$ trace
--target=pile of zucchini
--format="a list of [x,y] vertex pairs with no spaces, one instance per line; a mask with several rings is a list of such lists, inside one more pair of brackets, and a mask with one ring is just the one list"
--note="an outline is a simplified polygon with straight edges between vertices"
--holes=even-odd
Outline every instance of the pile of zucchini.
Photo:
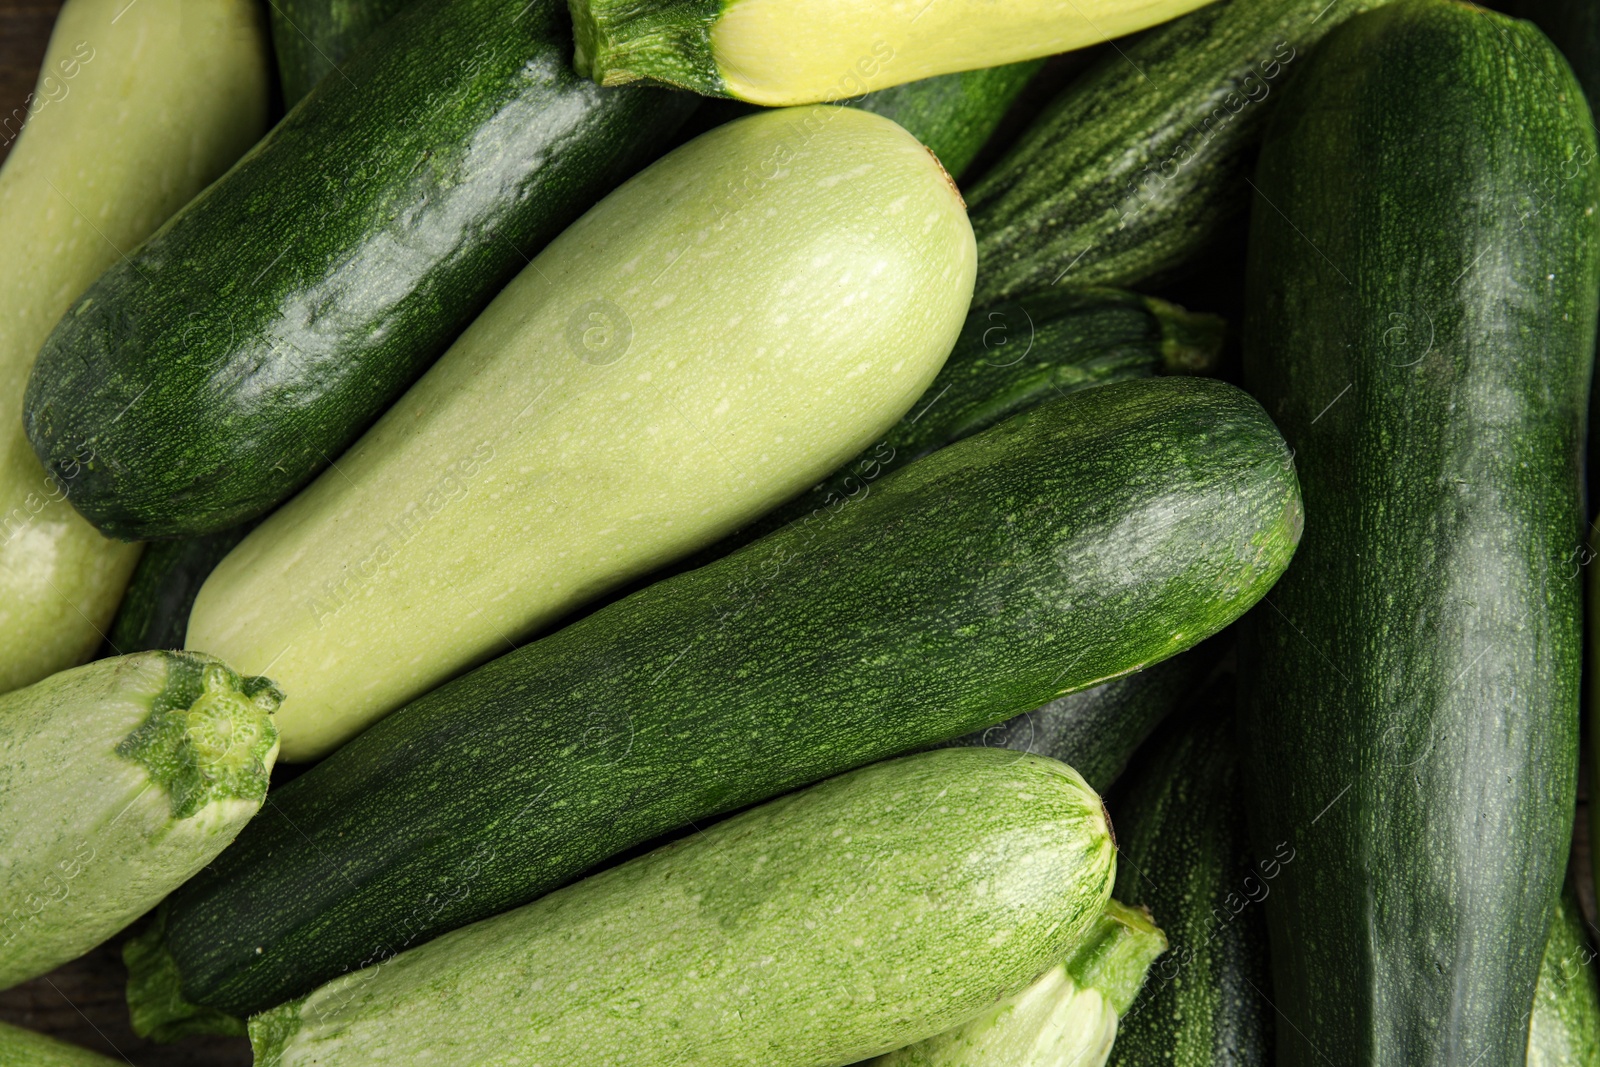
[[[1006,1067],[1600,1064],[1600,989],[1578,770],[1584,610],[1589,392],[1600,303],[1600,149],[1583,86],[1600,89],[1600,22],[1574,0],[1523,0],[1507,15],[1449,0],[1107,0],[1101,5],[643,0],[66,0],[0,187],[0,789],[0,989],[38,980],[108,941],[121,945],[132,1030],[159,1043],[218,1034],[249,1042],[259,1067],[547,1064]],[[59,1067],[115,1061],[0,1021],[0,1065]]]

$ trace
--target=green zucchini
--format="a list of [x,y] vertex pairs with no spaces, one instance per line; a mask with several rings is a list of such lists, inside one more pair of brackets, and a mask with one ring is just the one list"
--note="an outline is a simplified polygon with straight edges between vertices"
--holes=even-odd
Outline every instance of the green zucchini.
[[268,668],[290,695],[278,717],[286,760],[319,758],[386,713],[526,638],[592,597],[705,545],[811,484],[879,436],[922,394],[956,340],[969,302],[974,268],[971,233],[959,197],[936,161],[895,123],[851,108],[766,111],[707,133],[648,168],[562,235],[501,293],[434,368],[317,482],[261,525],[212,573],[196,600],[185,642],[253,673]]
[[970,313],[942,370],[905,416],[877,442],[816,486],[708,549],[696,561],[706,563],[819,509],[837,508],[871,491],[873,483],[888,473],[1043,402],[1082,389],[1153,374],[1202,372],[1214,366],[1223,342],[1224,322],[1214,315],[1193,314],[1167,302],[1119,290],[1086,288],[1049,291]]
[[1590,102],[1600,100],[1600,9],[1582,0],[1496,0],[1495,7],[1509,15],[1531,21],[1547,34],[1571,64],[1575,75]]
[[1092,45],[1174,18],[1201,5],[1206,0],[1102,0],[1090,12],[1044,0],[1002,0],[921,5],[915,12],[890,0],[828,0],[802,8],[782,0],[570,0],[576,41],[574,63],[578,71],[607,86],[642,81],[771,106],[843,101],[866,92],[945,74],[1014,63]]
[[1221,0],[1118,49],[1069,85],[1001,160],[966,194],[979,246],[980,269],[974,303],[979,307],[1056,284],[1131,286],[1146,282],[1184,263],[1205,247],[1247,204],[1249,163],[1267,117],[1312,44],[1340,21],[1383,0]]
[[139,556],[139,548],[108,541],[74,511],[67,499],[79,489],[71,462],[47,474],[25,437],[20,408],[26,382],[39,346],[85,286],[226,168],[266,128],[268,85],[266,37],[258,9],[251,0],[152,0],[133,9],[123,0],[70,0],[61,8],[26,125],[0,170],[0,422],[0,693],[24,686],[90,658],[100,642]]
[[1130,908],[1112,899],[1094,927],[1065,962],[1057,963],[1021,992],[1009,997],[961,1026],[870,1061],[873,1067],[1104,1067],[1117,1034],[1119,1016],[1126,1011],[1143,983],[1152,961],[1167,949],[1166,939],[1144,910]]
[[879,114],[898,123],[932,151],[952,177],[959,179],[995,130],[1012,103],[1043,64],[1042,59],[949,74],[906,83],[867,94],[849,102],[853,106]]
[[337,1063],[344,1067],[417,1062],[423,1057],[480,1065],[624,1061],[644,1067],[706,1062],[792,1067],[846,1063],[939,1033],[1022,988],[1093,929],[1109,898],[1116,852],[1099,798],[1074,771],[1054,761],[979,750],[954,750],[917,755],[868,767],[754,809],[515,911],[475,924],[259,1016],[249,1026],[258,1064],[274,1067]]
[[1534,26],[1449,0],[1401,0],[1339,26],[1287,90],[1263,149],[1252,228],[1245,335],[1245,377],[1294,446],[1308,501],[1306,543],[1265,611],[1253,613],[1241,639],[1241,685],[1258,847],[1285,840],[1306,857],[1285,869],[1267,900],[1276,1005],[1294,1025],[1277,1032],[1283,1067],[1315,1063],[1522,1064],[1542,947],[1551,925],[1570,841],[1577,755],[1582,597],[1570,563],[1583,535],[1580,470],[1600,274],[1600,169],[1589,111],[1567,65]]
[[1530,1024],[1526,1067],[1588,1067],[1600,1062],[1600,984],[1591,965],[1595,957],[1585,925],[1570,869],[1544,950]]
[[1141,670],[1086,690],[1062,696],[1041,707],[984,730],[975,731],[947,743],[953,745],[996,747],[1048,756],[1074,766],[1097,791],[1109,790],[1140,745],[1165,717],[1192,695],[1214,665],[1216,649],[1206,644]]
[[152,907],[221,851],[260,807],[278,746],[271,716],[281,696],[265,678],[242,678],[217,660],[189,653],[154,652],[100,660],[0,697],[0,889],[0,990],[48,971],[96,946]]
[[219,562],[240,542],[252,527],[248,525],[196,538],[157,543],[147,546],[135,569],[106,641],[114,654],[182,647],[191,609],[202,584]]
[[357,45],[404,7],[408,0],[273,0],[270,6],[271,32],[285,108],[292,108],[317,82],[340,66]]
[[608,857],[655,836],[870,761],[951,738],[1175,654],[1228,624],[1271,585],[1295,548],[1300,518],[1297,484],[1281,438],[1249,396],[1212,378],[1140,379],[1072,394],[938,452],[886,479],[874,494],[849,507],[794,524],[716,563],[651,586],[436,690],[386,718],[274,794],[274,803],[209,870],[172,896],[160,954],[130,978],[130,1004],[176,979],[189,1001],[243,1015],[274,1005],[327,979],[559,886]]
[[8,1067],[113,1067],[115,1061],[89,1051],[25,1029],[0,1022],[0,1061]]
[[25,420],[34,449],[56,475],[75,470],[71,501],[102,533],[129,540],[194,536],[238,525],[269,510],[334,460],[431,362],[536,250],[652,155],[694,103],[682,95],[635,90],[602,92],[567,69],[568,29],[558,0],[422,0],[379,28],[336,77],[322,82],[243,161],[91,286],[43,344],[28,387]]
[[1225,673],[1202,692],[1194,708],[1182,714],[1142,753],[1113,798],[1121,854],[1117,892],[1146,906],[1166,932],[1171,951],[1157,962],[1139,998],[1123,1018],[1110,1062],[1116,1067],[1264,1067],[1272,1062],[1273,1013],[1268,1000],[1267,936],[1261,901],[1271,894],[1278,874],[1296,858],[1291,846],[1275,847],[1253,864],[1248,852],[1243,795],[1234,736],[1234,681]]

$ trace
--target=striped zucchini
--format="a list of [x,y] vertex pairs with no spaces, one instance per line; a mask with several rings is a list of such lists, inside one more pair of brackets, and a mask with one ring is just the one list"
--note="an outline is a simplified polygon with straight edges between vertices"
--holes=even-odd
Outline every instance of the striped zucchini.
[[249,1030],[261,1067],[374,1066],[430,1060],[477,1065],[600,1062],[656,1067],[688,1063],[757,1063],[770,1067],[847,1063],[938,1033],[1019,990],[1088,934],[1106,906],[1116,852],[1099,799],[1074,771],[1054,761],[979,750],[948,750],[876,764],[754,809],[512,912],[467,927],[253,1019]]
[[0,693],[26,685],[88,659],[99,644],[140,552],[105,539],[68,504],[92,450],[81,439],[68,448],[78,456],[47,474],[25,438],[20,412],[23,391],[37,352],[57,321],[87,285],[233,162],[264,130],[267,116],[268,48],[257,5],[249,0],[150,0],[132,7],[125,0],[67,0],[57,21],[26,125],[0,170],[0,524]]
[[281,696],[265,679],[240,677],[215,659],[188,653],[147,653],[94,662],[0,697],[0,870],[0,990],[44,973],[98,945],[158,902],[222,851],[261,805],[278,745],[271,715]]
[[1241,702],[1260,849],[1283,840],[1306,857],[1285,869],[1267,900],[1276,1005],[1293,1024],[1277,1034],[1282,1067],[1334,1062],[1503,1067],[1523,1063],[1536,981],[1569,850],[1577,757],[1582,592],[1571,562],[1583,535],[1580,470],[1600,279],[1600,167],[1590,114],[1568,66],[1533,26],[1450,0],[1404,0],[1355,17],[1332,32],[1285,94],[1263,150],[1251,238],[1245,377],[1292,443],[1306,488],[1308,535],[1295,565],[1241,635]]
[[873,1067],[1104,1067],[1117,1034],[1119,1017],[1126,1012],[1141,986],[1152,961],[1167,948],[1166,939],[1144,910],[1130,908],[1112,899],[1094,927],[1065,962],[1054,965],[1020,993],[1006,999],[961,1026],[870,1061]]
[[1247,168],[1267,117],[1312,45],[1339,21],[1382,0],[1221,0],[1118,49],[1068,86],[1012,149],[966,194],[979,246],[980,271],[974,300],[979,307],[1056,284],[1136,286],[1173,269],[1197,254],[1248,202]]
[[917,80],[867,94],[849,102],[852,106],[879,114],[898,123],[932,151],[952,177],[959,179],[996,129],[1010,106],[1043,64],[1040,59]]
[[716,563],[654,585],[458,679],[394,713],[274,794],[274,803],[209,870],[175,894],[152,966],[131,976],[130,1001],[175,980],[189,1000],[240,1015],[274,1005],[334,976],[551,890],[613,855],[656,836],[874,760],[960,735],[1175,654],[1228,624],[1272,585],[1297,543],[1300,508],[1294,473],[1277,432],[1249,396],[1212,378],[1140,379],[1072,394],[938,452],[892,476],[859,504],[792,525]]

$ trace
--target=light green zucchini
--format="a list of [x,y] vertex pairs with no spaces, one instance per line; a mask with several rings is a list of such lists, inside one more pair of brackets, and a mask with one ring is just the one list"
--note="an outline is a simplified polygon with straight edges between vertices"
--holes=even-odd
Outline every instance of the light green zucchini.
[[87,659],[99,644],[139,555],[139,547],[106,540],[69,506],[74,466],[48,475],[24,435],[20,405],[35,355],[57,320],[86,286],[232,163],[266,129],[269,52],[260,10],[248,0],[68,0],[57,20],[25,127],[0,171],[0,692],[24,686]]
[[1596,956],[1588,937],[1570,869],[1555,915],[1542,961],[1530,1022],[1527,1067],[1591,1067],[1600,1062],[1600,987],[1592,962]]
[[982,749],[949,749],[874,764],[778,799],[515,910],[466,927],[253,1018],[249,1027],[259,1067],[337,1063],[349,1067],[433,1060],[487,1067],[511,1063],[752,1064],[773,1067],[850,1063],[940,1033],[1020,990],[1053,963],[1067,957],[1105,909],[1116,852],[1100,800],[1075,771],[1056,761]]
[[819,0],[803,5],[779,0],[570,0],[576,41],[574,66],[603,85],[619,85],[641,80],[771,106],[833,102],[910,81],[1042,57],[1095,44],[1171,19],[1202,5],[1206,0],[1078,0],[1064,5],[1054,0],[917,0],[909,5],[892,0]]
[[185,643],[251,671],[270,670],[290,695],[279,717],[286,760],[319,757],[389,711],[529,635],[596,595],[713,541],[806,488],[872,443],[908,409],[937,373],[962,327],[974,277],[974,243],[958,194],[936,161],[898,125],[858,109],[820,107],[763,112],[715,129],[663,158],[608,197],[539,255],[408,394],[328,472],[253,532],[213,571],[196,600]]
[[211,657],[179,652],[151,652],[100,660],[0,697],[0,929],[0,989],[42,974],[99,944],[150,908],[213,859],[251,818],[263,801],[278,745],[272,717],[281,695],[265,678],[243,678]]
[[115,1061],[81,1048],[32,1031],[0,1022],[0,1062],[7,1067],[112,1067]]
[[1130,908],[1113,900],[1085,939],[1065,962],[1057,963],[1025,989],[959,1027],[872,1060],[873,1067],[1103,1067],[1111,1051],[1120,1016],[1125,1013],[1141,987],[1152,962],[1167,948],[1166,938],[1145,910]]

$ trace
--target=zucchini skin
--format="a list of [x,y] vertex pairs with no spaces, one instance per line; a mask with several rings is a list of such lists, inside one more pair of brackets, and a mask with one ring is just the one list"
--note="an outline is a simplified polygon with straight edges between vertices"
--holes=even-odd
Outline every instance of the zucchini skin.
[[866,767],[753,809],[507,914],[485,920],[253,1019],[250,1032],[258,1063],[284,1067],[413,1063],[443,1055],[445,1062],[490,1065],[597,1062],[667,1067],[691,1063],[756,1063],[777,1067],[849,1063],[944,1031],[1023,987],[1086,939],[1096,941],[1116,867],[1115,847],[1101,800],[1072,769],[1051,760],[969,750],[919,754]]
[[93,1052],[23,1028],[0,1022],[0,1061],[11,1067],[112,1067],[117,1062]]
[[155,543],[146,547],[130,580],[107,639],[113,654],[127,654],[140,651],[182,648],[189,616],[195,599],[207,576],[252,528],[248,525],[189,539]]
[[1167,302],[1107,287],[1046,291],[970,313],[946,362],[928,389],[882,440],[805,493],[694,557],[695,564],[707,563],[820,509],[837,509],[872,491],[874,484],[886,474],[1037,405],[1083,389],[1165,372],[1200,372],[1216,364],[1226,325],[1216,316],[1190,313]]
[[269,9],[271,31],[285,109],[291,109],[320,80],[342,64],[345,58],[370,34],[404,7],[408,0],[273,0]]
[[1004,117],[1007,110],[1044,63],[1041,59],[926,78],[877,91],[849,102],[852,106],[878,114],[897,122],[932,151],[952,177],[959,180]]
[[24,403],[28,435],[41,460],[59,476],[87,440],[94,457],[78,466],[71,503],[105,534],[130,541],[194,536],[235,526],[264,513],[325,467],[416,378],[535,251],[650,157],[694,104],[683,96],[642,90],[602,91],[569,71],[565,17],[557,0],[508,5],[498,0],[423,0],[380,28],[337,77],[321,84],[244,159],[135,252],[99,277],[41,348]]
[[1383,0],[1221,0],[1159,28],[1105,59],[1072,83],[966,195],[979,247],[979,275],[973,305],[980,307],[1056,284],[1134,286],[1170,272],[1200,252],[1247,205],[1250,158],[1282,89],[1313,44],[1340,21]]
[[1590,116],[1568,67],[1533,26],[1445,0],[1409,0],[1356,17],[1335,31],[1286,93],[1262,153],[1252,231],[1244,346],[1246,380],[1291,441],[1306,489],[1308,534],[1293,567],[1241,632],[1241,700],[1258,849],[1285,840],[1305,858],[1286,868],[1267,901],[1277,1007],[1296,1025],[1278,1030],[1279,1063],[1522,1064],[1529,1012],[1569,847],[1575,786],[1582,589],[1570,563],[1582,536],[1580,472],[1600,270],[1596,223],[1600,177]]
[[1195,692],[1214,665],[1216,651],[1210,642],[1141,670],[1092,688],[1062,696],[1041,707],[984,730],[975,731],[948,743],[954,745],[1004,748],[1052,757],[1076,768],[1097,791],[1104,792],[1115,783],[1133,755],[1158,724]]
[[1235,683],[1231,673],[1224,673],[1202,691],[1194,706],[1172,721],[1142,754],[1111,800],[1121,851],[1117,892],[1146,906],[1167,935],[1171,951],[1155,963],[1142,991],[1122,1020],[1110,1061],[1113,1067],[1261,1067],[1272,1063],[1273,1014],[1266,997],[1269,991],[1267,935],[1261,900],[1270,895],[1276,877],[1294,858],[1292,851],[1264,853],[1258,869],[1250,860],[1245,808],[1234,730]]
[[[270,72],[265,28],[257,4],[243,0],[157,0],[131,8],[114,0],[68,0],[56,21],[30,116],[0,171],[0,386],[0,693],[25,686],[91,658],[109,624],[141,550],[107,540],[70,507],[74,467],[50,474],[40,466],[24,432],[21,402],[36,353],[77,296],[126,249],[133,248],[244,153],[266,128]],[[7,137],[15,132],[12,114],[3,126]]]
[[224,848],[262,804],[278,745],[271,716],[282,696],[265,678],[242,678],[218,660],[193,653],[154,652],[97,661],[0,697],[0,855],[0,989],[43,974],[91,949],[153,907]]
[[[1269,587],[1291,554],[1300,528],[1297,487],[1278,433],[1243,392],[1213,379],[1159,377],[1076,393],[939,452],[886,480],[874,495],[829,517],[793,525],[723,560],[650,587],[451,682],[390,715],[274,794],[274,804],[209,870],[171,897],[164,943],[189,1001],[241,1015],[275,1005],[331,977],[544,893],[633,844],[864,763],[947,739],[1176,653],[1226,625]],[[1171,521],[1133,539],[1119,532],[1154,506]],[[153,977],[131,976],[130,1002]],[[1057,552],[1085,565],[1066,570]]]
[[1530,1025],[1526,1067],[1570,1067],[1600,1063],[1600,986],[1592,964],[1595,956],[1583,918],[1575,885],[1569,870],[1543,954]]

